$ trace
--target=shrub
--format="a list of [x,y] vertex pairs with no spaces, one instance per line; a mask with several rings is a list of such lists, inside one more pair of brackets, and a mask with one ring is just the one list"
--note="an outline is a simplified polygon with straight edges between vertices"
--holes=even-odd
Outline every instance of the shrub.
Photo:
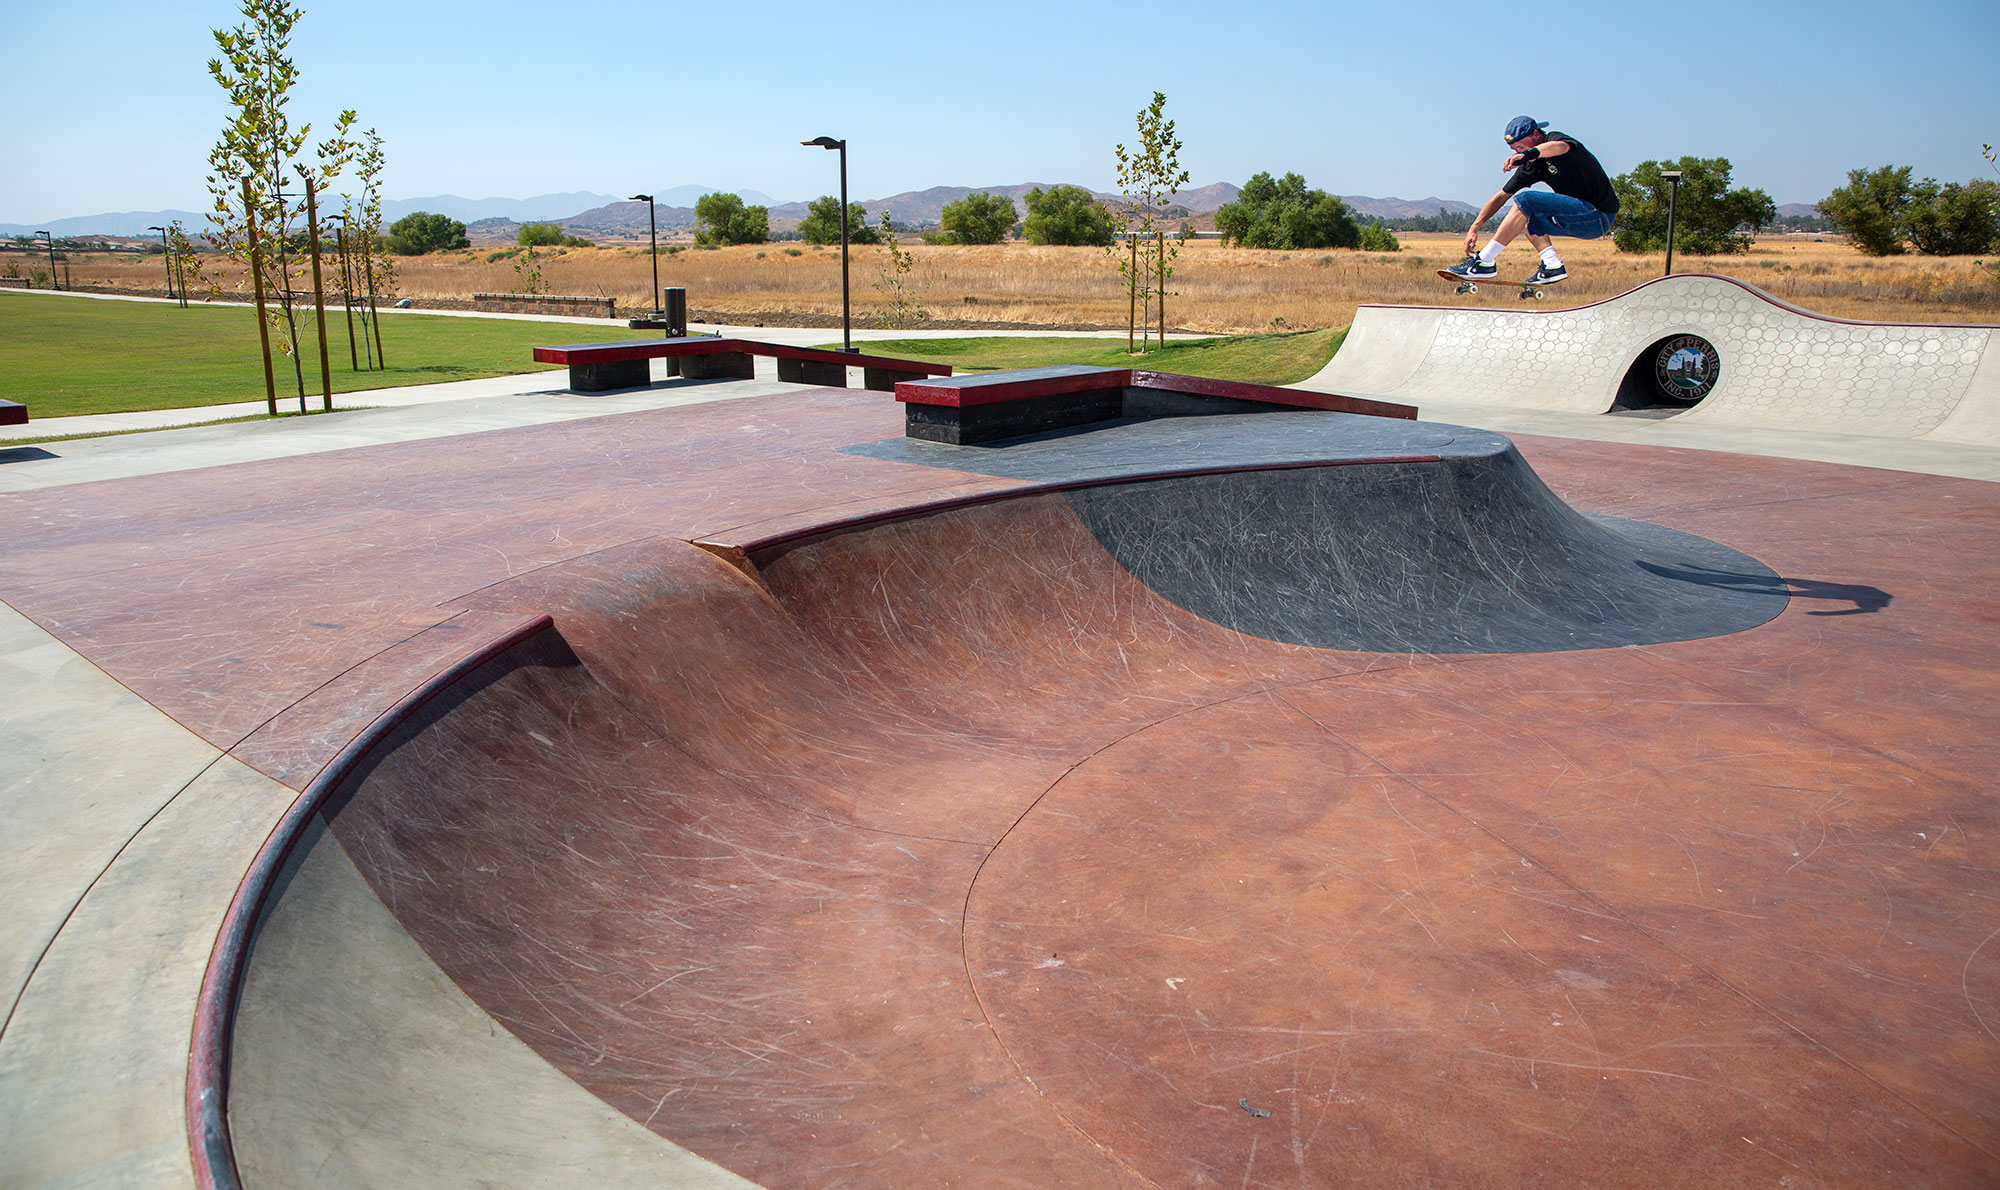
[[1903,254],[1905,225],[1912,198],[1911,167],[1884,166],[1875,170],[1854,169],[1848,172],[1848,185],[1836,189],[1817,205],[1818,210],[1863,253],[1876,256]]
[[718,247],[727,245],[764,243],[769,241],[768,208],[761,206],[745,206],[740,196],[733,193],[712,193],[698,197],[695,207],[697,221],[696,242],[699,247]]
[[[802,219],[797,229],[800,238],[814,245],[838,244],[841,240],[841,227],[839,201],[833,196],[822,196],[810,202],[807,216]],[[880,241],[876,231],[868,225],[865,208],[861,204],[849,203],[847,232],[849,244],[874,244]]]
[[1036,245],[1083,246],[1109,247],[1115,236],[1115,222],[1112,213],[1086,189],[1075,185],[1058,184],[1045,191],[1037,186],[1025,198],[1028,213],[1023,230],[1024,238]]
[[952,242],[968,244],[996,244],[1003,240],[1019,217],[1012,200],[1004,196],[975,192],[944,206],[941,217],[942,226],[953,238]]
[[1259,172],[1241,189],[1238,201],[1222,206],[1215,217],[1224,242],[1246,247],[1282,249],[1338,247],[1358,248],[1361,234],[1342,199],[1318,189],[1308,189],[1303,177],[1293,172],[1274,180],[1268,172]]
[[1705,159],[1685,156],[1676,161],[1645,161],[1612,182],[1620,201],[1613,241],[1621,252],[1662,251],[1667,245],[1668,205],[1671,186],[1661,171],[1679,169],[1682,173],[1674,210],[1674,248],[1681,252],[1708,256],[1745,252],[1753,241],[1750,234],[1774,222],[1777,209],[1763,190],[1745,188],[1729,189],[1732,166],[1727,158]]
[[521,225],[517,235],[517,244],[526,247],[554,246],[563,243],[563,233],[561,227],[556,222],[531,222]]
[[416,211],[391,225],[388,238],[391,250],[400,255],[421,255],[442,249],[462,249],[469,246],[465,225],[444,215]]
[[1374,252],[1396,252],[1401,250],[1402,246],[1394,234],[1378,223],[1370,223],[1361,227],[1359,245],[1362,250]]

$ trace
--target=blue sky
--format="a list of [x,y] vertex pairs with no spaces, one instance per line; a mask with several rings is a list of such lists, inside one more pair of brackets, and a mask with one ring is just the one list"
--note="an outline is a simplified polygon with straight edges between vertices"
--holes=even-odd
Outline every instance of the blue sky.
[[[618,194],[696,183],[796,200],[835,190],[834,157],[796,142],[822,133],[850,139],[851,194],[859,200],[927,186],[1069,181],[1114,190],[1113,144],[1132,139],[1134,114],[1160,89],[1185,143],[1182,160],[1197,185],[1289,170],[1334,193],[1482,199],[1496,187],[1506,118],[1528,112],[1582,138],[1616,174],[1640,160],[1692,154],[1729,157],[1738,183],[1763,188],[1778,202],[1819,200],[1853,168],[1895,163],[1950,181],[1987,174],[1979,144],[2000,139],[2000,4],[1921,0],[1894,3],[1583,5],[1541,10],[1571,29],[1495,24],[1527,6],[1158,3],[1146,5],[883,3],[726,5],[308,0],[292,46],[303,76],[291,110],[324,130],[349,105],[386,137],[388,196],[518,197],[578,189]],[[29,222],[115,210],[206,209],[205,162],[226,108],[206,69],[212,29],[241,21],[235,2],[75,0],[65,5],[9,6],[9,69],[0,75],[0,110],[8,113],[9,169],[0,173],[0,222]]]

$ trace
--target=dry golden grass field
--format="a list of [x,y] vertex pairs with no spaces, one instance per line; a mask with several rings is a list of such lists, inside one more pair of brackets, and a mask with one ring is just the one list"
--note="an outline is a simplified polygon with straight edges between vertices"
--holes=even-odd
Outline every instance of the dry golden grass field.
[[[1233,333],[1346,325],[1362,303],[1522,305],[1513,288],[1486,285],[1478,294],[1459,298],[1433,271],[1461,259],[1459,236],[1409,234],[1400,253],[1249,250],[1194,240],[1183,250],[1166,313],[1175,332]],[[1888,321],[2000,323],[2000,286],[1989,267],[1964,257],[1867,258],[1842,242],[1769,237],[1737,257],[1676,257],[1676,272],[1724,272],[1810,310],[1843,318]],[[1101,250],[1009,244],[987,247],[906,245],[917,261],[912,279],[934,324],[1123,329],[1128,301],[1112,260]],[[822,323],[837,319],[840,308],[838,250],[778,243],[713,250],[685,249],[658,259],[661,284],[685,286],[698,321]],[[642,248],[543,250],[540,265],[545,293],[616,296],[621,310],[650,308],[648,259]],[[489,249],[398,259],[398,292],[417,301],[464,301],[477,291],[508,291],[521,284],[510,259],[488,262]],[[1571,277],[1541,302],[1541,308],[1579,305],[1616,295],[1662,272],[1661,256],[1619,254],[1609,241],[1558,241]],[[165,270],[157,257],[79,255],[70,262],[76,286],[160,288]],[[856,323],[871,325],[883,298],[872,285],[883,274],[884,249],[857,245],[850,260]],[[1534,268],[1533,250],[1521,240],[1500,260],[1503,278],[1523,277]],[[244,287],[242,269],[210,266],[228,290]]]

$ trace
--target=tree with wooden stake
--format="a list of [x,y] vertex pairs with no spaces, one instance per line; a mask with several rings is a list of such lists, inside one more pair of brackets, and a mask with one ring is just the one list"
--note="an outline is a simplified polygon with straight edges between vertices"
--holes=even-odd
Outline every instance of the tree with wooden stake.
[[[1166,286],[1187,232],[1184,226],[1179,236],[1169,237],[1157,226],[1168,200],[1191,178],[1179,165],[1178,154],[1183,146],[1175,134],[1175,122],[1164,118],[1165,94],[1155,91],[1150,105],[1136,114],[1138,144],[1130,153],[1123,143],[1116,146],[1117,178],[1126,202],[1122,216],[1128,253],[1117,263],[1129,293],[1128,353],[1137,354],[1149,344],[1153,297],[1159,296],[1163,308]],[[1146,334],[1142,340],[1138,333],[1143,309]],[[1107,251],[1118,257],[1115,245]],[[1162,308],[1162,333],[1164,337],[1164,313]]]
[[359,254],[361,260],[356,272],[365,283],[365,305],[363,311],[364,349],[369,355],[368,368],[386,367],[376,307],[377,279],[392,293],[394,285],[394,266],[387,242],[381,231],[383,215],[380,178],[385,162],[382,139],[372,127],[364,132],[354,160],[354,178],[359,184],[359,194],[344,197],[343,213],[354,240],[350,250]]
[[182,308],[186,308],[190,285],[206,287],[210,284],[181,221],[177,219],[170,221],[167,226],[166,237],[170,256],[173,261],[179,301]]
[[[348,135],[357,116],[350,110],[339,114],[334,135],[316,146],[317,165],[301,159],[310,137],[310,123],[293,127],[286,109],[299,72],[287,54],[291,33],[301,14],[288,0],[243,0],[243,25],[213,34],[222,56],[208,61],[208,72],[227,93],[233,112],[210,156],[209,187],[214,200],[209,216],[211,241],[235,258],[251,262],[255,288],[277,295],[280,310],[259,312],[269,325],[281,333],[281,349],[292,357],[301,413],[305,411],[305,392],[289,252],[295,221],[307,204],[291,205],[287,188],[294,180],[320,190],[338,173],[355,149]],[[267,400],[275,410],[275,392],[267,390]]]

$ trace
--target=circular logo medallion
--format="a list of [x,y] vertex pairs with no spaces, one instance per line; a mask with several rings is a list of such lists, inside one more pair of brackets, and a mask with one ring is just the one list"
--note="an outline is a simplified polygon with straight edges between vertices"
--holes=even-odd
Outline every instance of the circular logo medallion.
[[1680,335],[1669,339],[1662,344],[1655,358],[1653,371],[1656,388],[1662,397],[1675,401],[1692,404],[1707,396],[1719,378],[1719,361],[1715,348],[1703,338],[1693,335]]

